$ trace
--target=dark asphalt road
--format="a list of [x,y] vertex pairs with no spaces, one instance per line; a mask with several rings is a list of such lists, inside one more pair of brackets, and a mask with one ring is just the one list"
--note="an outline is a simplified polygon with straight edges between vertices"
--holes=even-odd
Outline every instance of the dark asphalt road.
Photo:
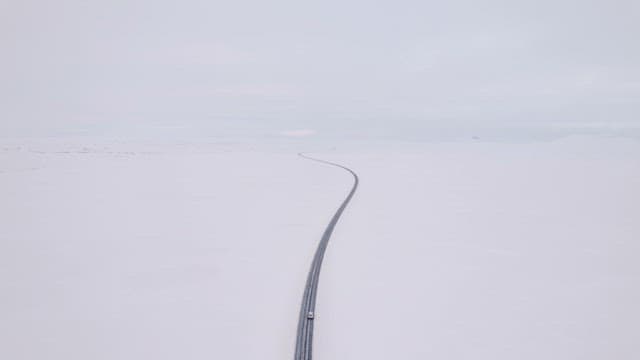
[[334,163],[309,157],[301,153],[297,154],[304,158],[325,164],[341,168],[352,174],[354,181],[352,188],[350,192],[336,212],[329,223],[324,232],[315,253],[311,267],[308,274],[300,311],[298,324],[295,354],[294,360],[312,360],[313,333],[315,313],[316,297],[321,267],[326,248],[332,233],[342,213],[347,206],[354,194],[359,184],[359,179],[356,173],[347,167]]

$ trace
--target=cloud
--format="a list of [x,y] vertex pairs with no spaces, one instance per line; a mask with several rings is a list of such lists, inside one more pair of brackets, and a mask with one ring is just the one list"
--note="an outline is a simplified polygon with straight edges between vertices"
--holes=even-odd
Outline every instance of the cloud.
[[620,121],[602,122],[589,121],[587,122],[560,122],[551,124],[551,128],[564,129],[593,129],[597,130],[602,129],[615,130],[640,129],[640,125],[636,122],[624,122]]
[[279,135],[283,136],[292,137],[306,137],[311,136],[316,134],[316,131],[311,129],[297,129],[295,130],[285,130],[280,132]]

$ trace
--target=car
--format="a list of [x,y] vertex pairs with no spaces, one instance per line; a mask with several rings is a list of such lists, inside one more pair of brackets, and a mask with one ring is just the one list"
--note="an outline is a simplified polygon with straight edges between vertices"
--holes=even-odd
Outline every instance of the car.
[[307,319],[311,319],[310,320],[314,319],[314,312],[310,311],[307,314]]

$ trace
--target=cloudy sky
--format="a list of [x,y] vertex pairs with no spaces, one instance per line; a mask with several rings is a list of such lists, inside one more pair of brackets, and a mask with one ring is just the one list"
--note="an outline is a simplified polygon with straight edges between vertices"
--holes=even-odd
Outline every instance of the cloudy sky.
[[4,0],[0,4],[0,135],[24,135],[173,133],[217,135],[268,134],[274,133],[417,137],[435,133],[475,134],[501,129],[572,131],[613,131],[624,134],[637,133],[640,126],[640,2],[633,0],[567,1],[326,1],[310,3],[298,1],[135,0],[89,1]]

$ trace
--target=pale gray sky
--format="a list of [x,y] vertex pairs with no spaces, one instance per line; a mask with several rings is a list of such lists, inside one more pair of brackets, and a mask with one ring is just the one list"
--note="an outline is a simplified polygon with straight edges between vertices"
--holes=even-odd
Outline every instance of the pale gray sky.
[[295,1],[136,0],[90,1],[3,0],[0,4],[0,133],[5,135],[114,134],[138,133],[265,134],[284,132],[378,136],[387,133],[394,136],[418,138],[434,133],[482,133],[496,129],[519,129],[525,132],[550,131],[597,131],[636,135],[640,126],[640,2],[634,0],[592,1],[326,1],[310,3]]

